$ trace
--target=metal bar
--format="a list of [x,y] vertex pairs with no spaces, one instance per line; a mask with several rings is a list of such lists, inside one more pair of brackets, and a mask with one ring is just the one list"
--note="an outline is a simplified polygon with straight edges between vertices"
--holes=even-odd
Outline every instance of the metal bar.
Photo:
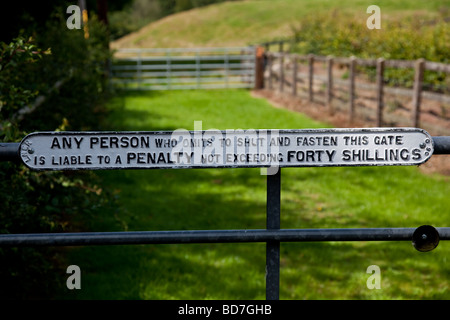
[[20,162],[19,149],[20,143],[0,143],[0,161],[7,161]]
[[[140,83],[155,84],[168,84],[170,89],[170,84],[196,83],[223,83],[225,87],[229,84],[234,83],[243,83],[243,76],[223,77],[225,76],[219,77],[203,77],[199,76],[199,77],[172,78],[150,78],[142,79]],[[129,79],[129,81],[133,82],[133,79]],[[127,81],[127,79],[123,79],[121,80]]]
[[[279,290],[280,268],[280,241],[274,240],[269,240],[266,244],[266,300],[279,300]],[[267,231],[280,231],[280,202],[281,180],[281,168],[278,168],[277,173],[267,175]]]
[[[226,55],[222,55],[218,56],[218,55],[203,56],[198,53],[200,61],[212,61],[216,60],[223,61],[227,59],[234,60],[252,60],[253,58],[251,54],[245,55],[241,54],[237,55],[232,54]],[[166,60],[166,56],[156,56],[152,57],[144,57],[140,59],[136,57],[125,58],[121,59],[116,59],[113,63],[117,64],[139,60],[143,62],[163,62]],[[196,56],[171,56],[171,60],[180,62],[187,61],[194,61],[196,58]],[[170,51],[165,54],[170,55]]]
[[[251,243],[276,241],[277,242],[312,242],[335,241],[411,241],[413,233],[418,228],[344,228],[340,229],[291,229],[269,230],[265,229],[239,230],[211,230],[155,231],[109,232],[56,233],[16,234],[0,234],[0,246],[74,246],[97,245],[123,245],[146,244],[178,244],[201,243],[230,243],[247,242]],[[441,241],[450,240],[450,227],[438,227],[437,230]]]
[[[229,63],[229,68],[232,69],[234,68],[239,69],[248,69],[252,70],[254,67],[253,61],[250,60],[246,62],[234,63]],[[172,64],[172,69],[190,70],[195,70],[197,66],[196,64]],[[150,65],[141,65],[139,70],[166,70],[166,65],[154,65],[148,64]],[[209,69],[223,68],[224,65],[219,63],[205,63],[201,64],[202,70]],[[136,65],[118,65],[112,67],[113,71],[122,70],[137,70]]]
[[[200,78],[205,79],[218,78],[223,80],[225,82],[227,76],[220,72],[211,72],[209,73],[201,74],[191,73],[193,74],[185,73],[186,74],[176,76],[172,74],[172,80],[176,81],[186,79],[192,78],[197,79],[197,74]],[[234,74],[229,74],[227,77],[233,81],[242,82],[242,79],[248,79],[252,77],[253,73],[241,72]],[[157,75],[149,73],[144,73],[141,75],[143,79],[159,81],[159,80],[166,79],[167,73],[164,74],[164,76],[160,75]],[[112,81],[117,81],[138,80],[134,76],[126,74],[120,74],[112,79]]]
[[[227,76],[225,75],[232,76],[234,75],[239,76],[245,75],[250,76],[254,75],[251,70],[244,69],[242,70],[230,70],[226,71],[224,70],[220,70],[200,71],[200,76],[209,76],[213,75],[222,76]],[[171,73],[172,77],[179,77],[196,76],[198,72],[192,71],[172,71]],[[162,77],[166,75],[166,72],[161,72],[155,71],[153,72],[142,72],[142,77]],[[114,75],[115,78],[126,77],[133,77],[135,74],[135,72],[121,72]],[[173,65],[170,66],[173,67]]]
[[[145,86],[145,84],[142,88],[132,87],[128,87],[127,90],[169,90],[167,85],[157,85]],[[189,85],[191,84],[183,85],[178,85],[172,84],[170,90],[189,90],[198,89],[198,85]],[[212,84],[200,83],[200,89],[224,89],[226,88],[225,84]],[[234,88],[239,89],[251,88],[254,86],[250,83],[234,84],[230,83],[227,88]],[[116,82],[114,83],[123,84],[127,83],[132,84],[136,82]]]
[[433,154],[450,154],[450,136],[434,136],[436,137],[432,137],[434,146],[434,150]]
[[244,50],[251,51],[251,47],[207,47],[203,48],[198,48],[122,48],[116,49],[117,52],[132,53],[142,52],[143,53],[164,53],[168,51],[174,53],[179,52],[183,53],[188,52],[223,52],[227,50],[232,51],[239,51]]

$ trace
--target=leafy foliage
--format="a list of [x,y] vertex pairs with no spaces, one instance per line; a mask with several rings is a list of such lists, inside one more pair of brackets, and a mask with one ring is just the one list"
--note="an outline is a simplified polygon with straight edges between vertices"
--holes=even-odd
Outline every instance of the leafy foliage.
[[[382,19],[381,29],[367,29],[365,20],[358,17],[351,17],[336,10],[329,14],[319,14],[303,18],[301,22],[291,28],[297,41],[293,47],[293,51],[303,54],[331,55],[344,57],[355,56],[361,58],[377,58],[411,60],[422,58],[426,60],[445,63],[450,63],[448,52],[450,51],[450,25],[442,16],[430,21],[429,17],[417,15],[396,20]],[[407,86],[412,86],[414,70],[410,69],[386,69],[385,77],[393,85],[400,84]],[[444,73],[426,72],[424,81],[439,88],[444,85],[446,76]],[[375,77],[375,68],[366,68],[370,76]]]
[[[0,43],[0,142],[18,142],[29,132],[49,130],[87,129],[98,127],[102,117],[101,104],[108,95],[107,78],[105,72],[110,53],[105,43],[107,39],[106,29],[93,17],[89,25],[89,38],[85,39],[83,30],[70,30],[66,28],[64,17],[54,16],[46,25],[45,31],[32,37],[19,36],[10,43]],[[78,230],[84,226],[79,223],[78,215],[91,215],[101,206],[108,206],[111,199],[106,191],[99,187],[99,180],[96,175],[90,172],[32,172],[20,164],[9,162],[0,162],[0,230],[1,234],[14,233],[65,232]],[[0,267],[0,298],[4,299],[49,298],[59,286],[65,285],[64,275],[58,278],[54,275],[66,271],[58,264],[62,262],[59,251],[51,248],[17,248],[5,247],[0,249],[0,258],[3,262]]]
[[18,70],[25,70],[21,67],[25,65],[34,63],[41,58],[43,54],[49,54],[50,50],[44,51],[39,51],[31,37],[26,40],[20,37],[9,44],[4,43],[0,43],[0,86],[1,98],[0,103],[2,120],[10,118],[22,107],[30,103],[33,98],[37,96],[37,91],[27,86],[23,80],[24,76],[23,72],[19,73]]

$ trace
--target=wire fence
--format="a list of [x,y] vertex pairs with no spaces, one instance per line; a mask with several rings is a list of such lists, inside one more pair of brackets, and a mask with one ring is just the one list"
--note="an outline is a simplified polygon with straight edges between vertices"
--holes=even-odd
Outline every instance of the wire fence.
[[[368,119],[378,126],[405,126],[422,127],[435,133],[446,135],[450,133],[450,64],[427,61],[423,59],[411,60],[364,59],[353,57],[339,57],[312,55],[301,55],[284,52],[286,41],[276,41],[261,44],[265,49],[264,88],[275,91],[306,99],[310,102],[317,102],[326,106],[331,114],[338,112],[347,112],[349,122],[359,119]],[[278,52],[269,51],[274,45],[278,47]]]

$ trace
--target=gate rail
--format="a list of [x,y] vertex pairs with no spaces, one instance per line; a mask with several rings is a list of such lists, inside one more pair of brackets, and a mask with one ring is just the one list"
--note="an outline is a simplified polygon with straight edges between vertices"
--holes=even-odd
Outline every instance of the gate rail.
[[[211,230],[155,231],[107,232],[56,233],[14,234],[0,234],[0,246],[74,246],[97,245],[122,245],[145,244],[174,244],[205,243],[266,242],[270,241],[291,242],[351,241],[412,241],[414,232],[419,228],[343,228],[339,229],[285,229],[273,230],[261,229]],[[439,240],[450,240],[450,227],[435,228],[439,235]]]
[[180,48],[130,49],[118,49],[110,69],[110,75],[113,84],[123,86],[127,89],[152,90],[174,90],[197,89],[242,88],[254,88],[255,79],[255,47],[230,47],[228,48]]

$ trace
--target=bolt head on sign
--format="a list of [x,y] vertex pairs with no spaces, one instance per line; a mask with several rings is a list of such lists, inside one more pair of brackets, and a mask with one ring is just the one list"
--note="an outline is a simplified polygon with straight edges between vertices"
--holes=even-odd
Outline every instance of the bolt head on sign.
[[427,161],[433,153],[433,139],[426,131],[416,128],[364,128],[362,129],[297,129],[289,130],[267,129],[186,131],[188,130],[140,132],[38,132],[27,135],[20,144],[20,157],[24,164],[31,169],[40,170],[80,170],[125,169],[204,168],[296,167],[368,166],[419,165]]

